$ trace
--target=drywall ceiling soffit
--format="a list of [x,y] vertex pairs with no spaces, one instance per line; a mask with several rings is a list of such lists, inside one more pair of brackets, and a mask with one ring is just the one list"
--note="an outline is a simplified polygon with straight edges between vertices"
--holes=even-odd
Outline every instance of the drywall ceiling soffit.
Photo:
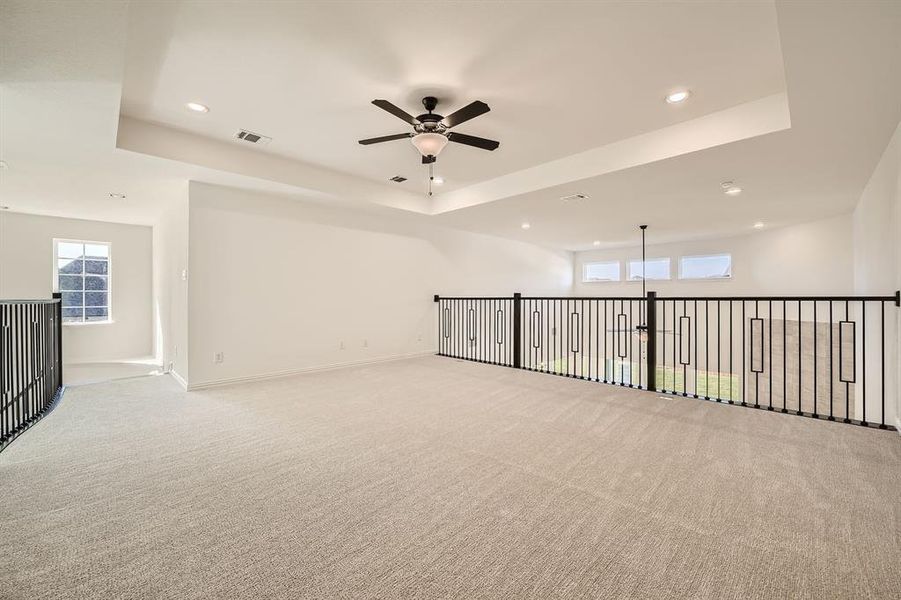
[[[156,130],[153,141],[141,140],[135,124],[119,145],[177,159],[213,162],[252,176],[312,188],[321,193],[366,195],[367,201],[427,214],[448,211],[668,157],[786,127],[785,84],[775,7],[771,2],[666,4],[565,2],[520,4],[513,12],[506,3],[458,3],[449,11],[446,3],[418,2],[404,5],[409,20],[442,14],[443,27],[400,31],[390,3],[311,3],[227,3],[135,3],[131,6],[121,108],[123,122],[141,122],[175,132],[180,148],[166,148]],[[443,114],[477,98],[489,102],[493,111],[459,127],[462,132],[501,140],[501,147],[491,154],[454,143],[440,155],[436,171],[446,180],[433,199],[425,198],[427,171],[406,139],[364,148],[355,140],[404,130],[404,123],[368,103],[373,98],[387,98],[414,114],[422,111],[418,101],[427,93],[439,97]],[[251,150],[274,160],[266,166],[261,159],[234,161],[209,153],[209,140],[234,145],[233,135],[241,127],[273,137],[271,144]],[[765,122],[739,126],[727,123],[717,132],[704,125],[743,111],[760,115],[769,110]],[[696,91],[685,105],[667,105],[662,97],[680,86]],[[210,105],[210,113],[201,115],[185,110],[187,100]],[[382,187],[383,192],[340,180],[339,173]],[[386,181],[393,174],[409,179],[401,186]],[[741,28],[721,27],[739,21]]]

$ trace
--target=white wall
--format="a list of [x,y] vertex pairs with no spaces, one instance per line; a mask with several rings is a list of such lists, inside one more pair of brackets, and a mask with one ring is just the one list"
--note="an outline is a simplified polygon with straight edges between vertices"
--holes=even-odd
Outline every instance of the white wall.
[[[853,214],[855,292],[861,294],[880,294],[901,289],[901,265],[899,237],[901,233],[901,153],[901,124],[899,124],[865,189]],[[901,420],[896,419],[901,413],[901,394],[899,390],[898,379],[901,368],[899,347],[896,343],[887,357],[887,372],[890,377],[885,385],[895,409],[896,424],[901,430]],[[887,334],[887,339],[898,339],[899,315],[895,310],[895,317],[892,321],[893,331]]]
[[[425,223],[426,217],[398,212],[386,217],[192,182],[190,187],[189,292],[190,386],[204,383],[436,351],[434,295],[538,293],[567,294],[571,291],[572,254],[547,250],[531,245],[445,229]],[[215,365],[213,358],[216,352],[224,353],[224,362]]]
[[0,211],[0,298],[16,299],[50,298],[53,287],[53,238],[62,238],[111,242],[111,294],[113,324],[64,325],[63,340],[64,361],[71,363],[148,357],[152,352],[152,319],[151,296],[152,237],[151,227],[13,213]]
[[[747,295],[849,294],[853,292],[853,272],[852,223],[850,215],[779,228],[756,230],[746,235],[648,246],[647,258],[671,257],[672,280],[666,281],[648,281],[648,290],[655,290],[661,295],[708,295],[712,296]],[[641,246],[626,248],[577,252],[574,263],[574,294],[590,296],[619,295],[641,295],[641,282],[582,282],[582,267],[586,262],[616,260],[622,262],[622,278],[626,280],[628,260],[641,258]],[[733,262],[733,278],[726,280],[678,280],[678,262],[679,256],[731,253]],[[891,293],[895,288],[890,286],[879,292],[884,294]],[[653,227],[649,227],[648,238],[653,241]]]
[[167,371],[171,371],[181,382],[186,382],[189,375],[188,328],[188,285],[187,281],[188,255],[188,182],[186,181],[166,201],[166,205],[153,229],[153,301],[154,323],[154,355]]

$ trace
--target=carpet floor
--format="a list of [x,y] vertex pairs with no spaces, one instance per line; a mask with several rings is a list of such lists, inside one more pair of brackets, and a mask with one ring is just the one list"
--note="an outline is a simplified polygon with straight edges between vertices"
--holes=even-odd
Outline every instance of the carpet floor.
[[901,437],[896,433],[734,407],[438,357],[425,357],[186,393],[165,375],[70,388],[56,410],[0,454],[0,599],[535,598],[901,598]]

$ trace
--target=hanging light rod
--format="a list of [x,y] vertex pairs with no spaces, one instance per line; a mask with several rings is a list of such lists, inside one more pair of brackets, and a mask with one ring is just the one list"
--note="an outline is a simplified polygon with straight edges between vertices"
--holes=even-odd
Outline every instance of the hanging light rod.
[[[642,246],[642,296],[646,298],[647,297],[646,288],[646,231],[649,225],[643,224],[638,226],[641,230]],[[646,313],[643,309],[641,312],[641,323],[636,328],[639,332],[640,335],[647,335]]]

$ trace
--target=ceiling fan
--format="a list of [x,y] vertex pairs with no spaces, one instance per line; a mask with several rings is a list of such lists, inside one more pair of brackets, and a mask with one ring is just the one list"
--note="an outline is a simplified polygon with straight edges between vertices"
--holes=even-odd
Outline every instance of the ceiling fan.
[[448,131],[449,129],[490,111],[489,105],[481,101],[475,101],[446,117],[433,112],[438,104],[438,99],[431,96],[422,98],[422,104],[428,112],[414,117],[385,99],[372,100],[373,104],[412,125],[413,132],[397,134],[360,140],[359,144],[368,145],[400,139],[409,138],[422,155],[422,164],[434,164],[437,156],[446,145],[450,141],[492,151],[499,147],[499,142],[479,137]]

